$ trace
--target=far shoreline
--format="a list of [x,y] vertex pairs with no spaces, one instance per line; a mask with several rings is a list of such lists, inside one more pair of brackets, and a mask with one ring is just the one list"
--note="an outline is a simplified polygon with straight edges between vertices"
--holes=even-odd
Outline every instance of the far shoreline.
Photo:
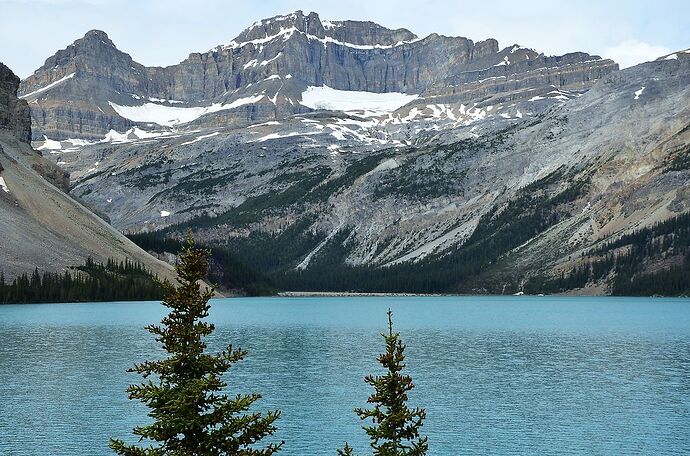
[[279,297],[427,297],[462,296],[472,296],[474,295],[452,294],[436,294],[414,293],[399,293],[377,292],[328,292],[318,291],[314,292],[304,291],[285,291],[283,292],[279,292],[274,296]]

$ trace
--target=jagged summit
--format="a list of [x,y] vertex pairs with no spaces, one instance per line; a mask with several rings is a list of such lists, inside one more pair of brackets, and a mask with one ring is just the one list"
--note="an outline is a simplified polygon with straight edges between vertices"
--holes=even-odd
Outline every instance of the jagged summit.
[[98,29],[92,29],[85,33],[84,37],[76,41],[82,41],[82,40],[86,41],[91,40],[99,40],[106,44],[114,46],[114,43],[111,41],[106,32]]
[[416,35],[405,29],[392,30],[370,21],[335,21],[321,20],[317,13],[311,11],[307,16],[300,10],[293,13],[276,16],[256,22],[242,32],[233,40],[224,47],[237,48],[250,43],[264,43],[275,37],[291,36],[296,33],[315,39],[328,40],[346,45],[361,46],[386,47],[417,39]]

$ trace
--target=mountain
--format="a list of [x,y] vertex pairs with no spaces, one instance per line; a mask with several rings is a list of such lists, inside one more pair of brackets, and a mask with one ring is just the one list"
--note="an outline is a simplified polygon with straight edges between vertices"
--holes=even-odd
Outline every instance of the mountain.
[[135,125],[145,127],[153,123],[169,127],[192,124],[203,126],[242,126],[254,122],[274,120],[310,111],[340,95],[324,88],[391,95],[378,97],[378,102],[396,109],[413,100],[420,106],[437,103],[457,105],[453,112],[459,116],[459,105],[495,105],[508,99],[512,102],[540,97],[565,96],[559,90],[578,92],[589,87],[593,81],[617,69],[615,62],[579,52],[551,58],[517,45],[500,50],[496,40],[490,39],[476,43],[463,37],[447,37],[433,34],[421,39],[406,29],[391,30],[370,22],[341,21],[337,22],[321,21],[316,13],[305,14],[299,12],[256,22],[230,42],[203,53],[191,54],[184,62],[168,67],[145,67],[117,48],[103,31],[94,30],[48,59],[43,66],[21,83],[20,96],[31,104],[35,139],[102,139],[111,129],[122,133]]
[[69,176],[66,172],[33,149],[29,143],[31,137],[29,108],[26,102],[17,98],[16,94],[20,80],[5,66],[0,63],[0,233],[0,269],[8,279],[23,273],[30,273],[37,267],[44,272],[61,271],[69,267],[83,265],[89,256],[96,261],[105,263],[109,258],[139,262],[162,277],[172,277],[170,266],[153,258],[64,192],[69,188]]
[[[660,234],[653,227],[690,211],[690,83],[690,53],[682,52],[618,72],[616,63],[580,52],[552,58],[514,44],[501,50],[494,39],[476,43],[464,38],[433,35],[420,39],[406,29],[391,30],[369,22],[332,22],[298,12],[257,22],[227,44],[167,68],[144,68],[116,49],[103,32],[93,32],[47,60],[45,65],[22,83],[21,92],[32,110],[35,145],[74,177],[71,193],[108,216],[116,228],[133,232],[163,230],[161,234],[179,237],[190,228],[202,242],[232,250],[285,288],[381,291],[486,292],[496,293],[555,288],[548,280],[561,278],[588,293],[611,293],[616,270],[576,280],[565,280],[607,256],[609,247],[639,230],[652,229],[649,243],[665,246],[659,254],[651,244],[635,275],[679,265],[690,248],[678,244],[679,232]],[[611,253],[621,256],[633,248],[622,244]]]

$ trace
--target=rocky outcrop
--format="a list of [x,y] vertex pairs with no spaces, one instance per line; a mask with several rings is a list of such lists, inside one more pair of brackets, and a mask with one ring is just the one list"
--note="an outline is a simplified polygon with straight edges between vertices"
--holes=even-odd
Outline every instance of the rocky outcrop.
[[[0,130],[22,142],[29,144],[31,140],[31,117],[29,108],[26,101],[18,99],[16,95],[20,82],[19,78],[6,66],[0,63]],[[27,154],[26,159],[34,170],[54,185],[66,192],[69,190],[69,173],[50,161],[41,159],[40,153],[27,148]],[[4,170],[0,165],[0,171]]]
[[17,99],[16,94],[20,84],[19,78],[7,67],[0,62],[0,129],[9,131],[12,135],[21,140],[28,143],[31,139],[31,119],[28,105],[25,101]]
[[461,37],[449,37],[433,34],[421,39],[406,29],[391,30],[371,22],[321,20],[316,13],[305,14],[297,12],[256,22],[230,42],[204,53],[194,53],[176,66],[147,68],[133,61],[129,55],[118,50],[104,32],[94,30],[48,59],[45,64],[21,84],[20,95],[31,103],[35,140],[45,135],[52,139],[81,138],[100,138],[111,129],[123,132],[136,123],[143,126],[148,119],[127,116],[113,107],[151,105],[150,109],[225,106],[233,109],[212,109],[194,123],[203,126],[243,125],[310,111],[301,103],[303,91],[310,86],[327,86],[335,89],[381,93],[397,92],[443,98],[450,102],[475,103],[491,96],[529,88],[533,97],[557,88],[588,89],[593,82],[618,68],[614,62],[584,53],[574,53],[558,57],[550,57],[516,45],[501,50],[495,39],[477,42]]

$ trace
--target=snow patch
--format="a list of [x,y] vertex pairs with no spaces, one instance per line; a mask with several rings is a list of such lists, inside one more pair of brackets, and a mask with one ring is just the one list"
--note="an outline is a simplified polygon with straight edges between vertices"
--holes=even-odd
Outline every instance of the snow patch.
[[38,150],[58,150],[62,149],[61,141],[57,141],[49,139],[44,134],[43,139],[44,137],[44,142],[41,146],[36,149]]
[[253,128],[263,126],[275,126],[280,125],[280,122],[276,121],[270,121],[262,123],[251,125],[246,128]]
[[254,103],[262,99],[264,95],[256,95],[247,97],[240,98],[228,104],[215,103],[209,106],[201,107],[180,107],[166,106],[153,103],[149,103],[139,106],[124,106],[118,105],[109,101],[108,103],[120,116],[136,122],[153,123],[163,126],[171,127],[175,125],[187,123],[197,119],[202,116],[207,114],[225,110],[233,109],[241,106]]
[[504,56],[504,60],[499,63],[493,66],[506,66],[510,64],[511,63],[508,57],[506,56]]
[[294,33],[298,31],[295,27],[285,28],[281,27],[281,30],[277,34],[258,39],[242,42],[237,42],[233,40],[225,46],[226,49],[230,48],[234,49],[243,47],[250,44],[257,45],[262,45],[282,36],[284,41],[288,39]]
[[230,48],[234,49],[243,47],[251,44],[255,46],[260,46],[277,39],[281,37],[283,41],[287,41],[293,34],[298,33],[306,36],[309,40],[321,42],[325,47],[328,43],[347,47],[355,49],[367,50],[380,49],[389,49],[403,45],[420,41],[424,38],[417,38],[412,40],[400,41],[393,45],[360,45],[352,43],[339,41],[329,36],[322,38],[306,33],[293,26],[288,28],[282,27],[279,32],[273,35],[267,35],[266,37],[248,41],[240,42],[232,41],[225,46],[225,49]]
[[646,87],[644,86],[639,89],[639,90],[634,92],[635,96],[634,100],[638,100],[639,99],[641,95],[644,91]]
[[264,142],[269,140],[280,139],[289,137],[300,136],[308,136],[312,135],[319,134],[319,132],[306,133],[296,132],[291,132],[284,135],[281,135],[277,133],[272,133],[257,139],[249,142]]
[[205,139],[216,136],[220,134],[220,132],[215,132],[210,134],[204,135],[202,135],[190,141],[182,143],[179,145],[182,146],[192,144]]
[[177,104],[183,104],[186,102],[178,100],[162,99],[161,98],[149,97],[148,100],[154,102],[164,103]]
[[160,212],[160,216],[164,218],[164,217],[168,217],[172,214],[168,211],[162,210]]
[[33,96],[51,89],[60,84],[74,77],[76,73],[72,73],[58,80],[51,83],[44,87],[23,95],[18,98],[23,99],[29,98]]
[[310,86],[302,94],[302,105],[314,109],[346,111],[364,111],[366,116],[373,116],[385,114],[396,110],[414,100],[418,98],[418,95],[410,95],[396,92],[382,93],[375,93],[371,92],[338,90],[325,86],[320,87]]
[[0,177],[0,188],[6,193],[10,193],[9,189],[3,177]]
[[274,57],[270,59],[262,61],[260,64],[260,66],[265,66],[269,64],[270,62],[274,61],[279,58],[282,54],[282,51],[281,51]]
[[121,143],[130,142],[129,135],[129,131],[125,133],[120,133],[113,129],[111,129],[100,142],[103,143]]

